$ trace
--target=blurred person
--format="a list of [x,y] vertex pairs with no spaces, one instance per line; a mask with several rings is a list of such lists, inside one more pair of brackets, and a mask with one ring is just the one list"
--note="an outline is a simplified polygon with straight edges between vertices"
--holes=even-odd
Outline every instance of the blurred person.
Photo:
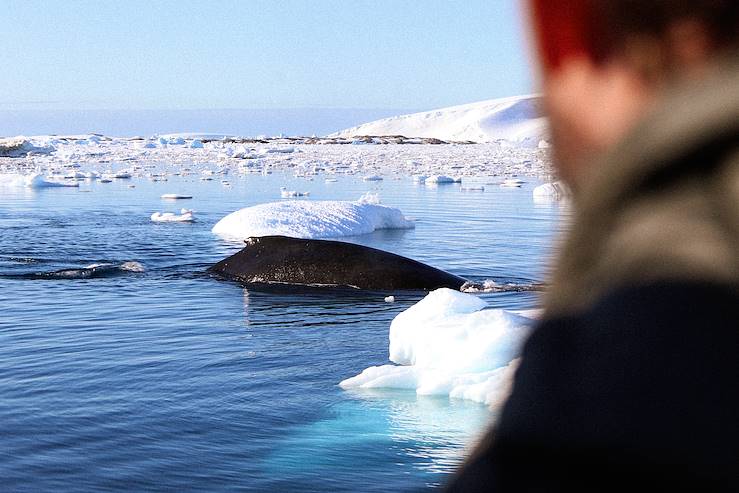
[[450,491],[739,491],[739,158],[739,3],[735,0],[531,0],[528,4],[538,48],[542,92],[550,122],[554,161],[559,174],[572,186],[575,211],[572,227],[562,247],[545,297],[543,318],[525,345],[511,393],[494,427],[481,441],[448,487]]

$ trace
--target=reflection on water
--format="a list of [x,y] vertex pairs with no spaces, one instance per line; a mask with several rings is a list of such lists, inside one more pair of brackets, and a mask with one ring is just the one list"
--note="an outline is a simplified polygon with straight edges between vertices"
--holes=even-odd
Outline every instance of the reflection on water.
[[[265,461],[265,469],[273,476],[281,477],[279,484],[297,486],[302,481],[318,480],[326,466],[340,464],[349,456],[356,461],[341,472],[348,475],[357,474],[358,468],[365,477],[387,474],[387,467],[402,469],[418,478],[420,484],[439,485],[450,472],[459,465],[466,449],[470,447],[474,438],[484,430],[490,419],[490,411],[482,405],[462,400],[451,400],[425,396],[416,396],[413,392],[364,390],[346,392],[341,401],[327,410],[325,417],[308,424],[296,426]],[[393,484],[376,484],[370,488],[379,491],[394,490]]]
[[[266,176],[231,176],[232,188],[194,178],[171,177],[169,182],[84,183],[80,189],[0,190],[0,473],[3,489],[34,491],[106,490],[373,491],[406,491],[441,483],[492,416],[484,406],[471,402],[415,396],[415,392],[344,392],[336,384],[370,366],[388,363],[388,327],[395,316],[421,298],[421,293],[381,293],[308,291],[285,293],[251,289],[207,275],[205,268],[241,248],[211,235],[210,228],[224,215],[242,207],[279,199],[279,188],[302,189],[305,182],[283,173]],[[377,232],[344,240],[392,251],[475,281],[528,286],[541,282],[562,205],[533,203],[530,183],[512,191],[489,186],[481,193],[461,193],[457,184],[436,189],[415,185],[408,179],[369,183],[343,176],[329,186],[311,181],[311,199],[354,200],[367,191],[379,191],[382,201],[417,219],[415,230]],[[148,219],[152,212],[169,210],[159,196],[175,191],[189,194],[199,222],[188,224],[154,224]],[[146,267],[144,272],[50,280],[23,275],[107,264],[118,266],[133,260]],[[538,293],[516,290],[481,294],[491,307],[515,310],[536,307]],[[395,294],[395,303],[384,303],[387,294]]]

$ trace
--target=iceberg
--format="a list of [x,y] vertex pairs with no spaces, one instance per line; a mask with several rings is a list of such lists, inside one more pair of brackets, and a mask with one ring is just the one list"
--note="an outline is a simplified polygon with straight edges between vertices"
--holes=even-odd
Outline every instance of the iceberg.
[[547,199],[558,200],[570,196],[570,191],[568,186],[563,181],[554,181],[556,182],[547,183],[540,185],[534,188],[532,194],[535,199]]
[[442,184],[448,184],[461,182],[461,179],[448,176],[444,175],[432,175],[425,178],[424,183],[433,185]]
[[366,234],[379,229],[414,229],[414,223],[405,217],[399,209],[374,203],[367,196],[357,201],[315,201],[301,200],[267,203],[241,209],[225,216],[212,228],[212,232],[226,239],[240,241],[252,236],[279,235],[305,239],[328,238]]
[[339,385],[345,389],[401,389],[414,390],[419,395],[439,395],[476,401],[495,408],[507,397],[512,376],[516,367],[521,346],[535,320],[504,310],[487,308],[486,302],[473,295],[444,288],[429,293],[425,298],[398,315],[391,323],[389,334],[389,358],[394,364],[370,367],[355,376],[342,381]]
[[36,189],[43,188],[66,187],[79,187],[79,183],[75,181],[63,181],[49,180],[39,173],[35,173],[30,175],[16,174],[0,174],[0,186],[23,187]]
[[192,210],[185,209],[181,209],[180,214],[178,215],[174,213],[168,212],[163,213],[157,212],[153,213],[150,217],[150,220],[154,222],[194,222],[195,218]]
[[57,149],[53,146],[49,145],[36,145],[31,140],[21,137],[15,137],[17,138],[0,139],[0,157],[12,157],[10,158],[24,157],[30,154],[49,154]]

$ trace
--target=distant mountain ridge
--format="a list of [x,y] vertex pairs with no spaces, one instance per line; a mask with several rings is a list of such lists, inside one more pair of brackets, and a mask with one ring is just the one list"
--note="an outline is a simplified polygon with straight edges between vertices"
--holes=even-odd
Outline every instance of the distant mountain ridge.
[[339,137],[401,135],[408,137],[433,138],[449,141],[471,141],[481,143],[503,140],[528,145],[536,145],[547,137],[547,125],[546,118],[542,116],[542,104],[540,95],[525,95],[483,101],[424,112],[395,116],[367,123],[331,134],[330,137]]

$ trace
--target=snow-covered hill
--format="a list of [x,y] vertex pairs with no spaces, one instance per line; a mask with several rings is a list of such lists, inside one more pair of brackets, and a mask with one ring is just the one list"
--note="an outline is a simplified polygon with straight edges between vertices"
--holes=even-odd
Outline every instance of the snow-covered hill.
[[546,121],[541,112],[541,97],[536,95],[526,95],[489,100],[425,112],[397,116],[379,120],[337,132],[332,137],[399,135],[414,137],[434,138],[450,141],[492,142],[502,140],[536,146],[541,140],[546,138]]

